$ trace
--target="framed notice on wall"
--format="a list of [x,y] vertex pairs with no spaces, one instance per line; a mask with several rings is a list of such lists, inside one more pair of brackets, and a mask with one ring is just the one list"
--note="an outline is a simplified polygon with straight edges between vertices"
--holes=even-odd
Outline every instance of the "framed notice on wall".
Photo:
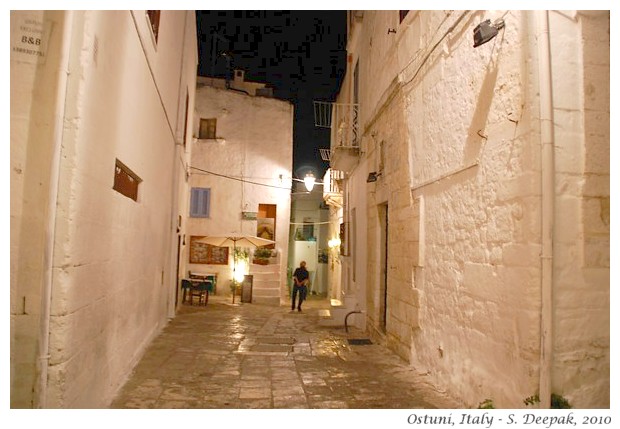
[[190,236],[190,242],[189,263],[194,264],[226,265],[228,264],[229,251],[229,247],[218,247],[196,241],[204,236]]

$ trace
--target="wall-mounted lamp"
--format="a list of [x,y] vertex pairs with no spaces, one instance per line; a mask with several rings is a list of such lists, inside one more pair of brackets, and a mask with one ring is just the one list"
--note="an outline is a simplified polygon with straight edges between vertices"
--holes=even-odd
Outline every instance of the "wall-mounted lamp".
[[369,183],[376,182],[378,177],[381,176],[381,172],[370,172],[367,178],[366,182]]
[[339,248],[341,244],[341,240],[338,238],[333,238],[328,241],[328,247],[331,249]]
[[473,31],[474,35],[474,43],[473,48],[477,47],[493,39],[498,33],[500,29],[504,28],[505,24],[503,20],[501,19],[496,20],[492,25],[490,19],[488,19],[476,26]]

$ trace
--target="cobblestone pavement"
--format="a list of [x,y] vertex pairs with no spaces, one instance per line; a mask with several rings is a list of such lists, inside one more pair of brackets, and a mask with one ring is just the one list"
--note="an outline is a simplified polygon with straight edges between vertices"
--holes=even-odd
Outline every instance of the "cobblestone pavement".
[[136,408],[282,409],[298,408],[349,409],[443,409],[460,407],[435,389],[407,363],[381,345],[349,345],[348,338],[365,338],[361,332],[350,328],[348,333],[341,327],[325,327],[318,324],[318,308],[327,306],[324,301],[306,301],[303,312],[291,312],[289,308],[248,304],[232,305],[228,298],[213,296],[206,307],[185,306],[150,346],[110,408]]

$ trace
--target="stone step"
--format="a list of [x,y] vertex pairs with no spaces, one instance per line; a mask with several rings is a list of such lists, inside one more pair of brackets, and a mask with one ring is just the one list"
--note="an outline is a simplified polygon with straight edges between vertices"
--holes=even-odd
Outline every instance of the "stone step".
[[279,279],[280,277],[280,273],[279,271],[269,272],[252,272],[250,269],[250,274],[254,276],[254,280],[259,279],[268,279],[272,278]]
[[319,309],[318,314],[319,318],[322,319],[330,319],[332,318],[331,313],[332,312],[328,309]]
[[250,274],[269,273],[280,273],[280,265],[272,264],[267,265],[251,264],[249,268],[250,268]]
[[253,286],[260,285],[263,287],[269,287],[269,285],[276,288],[280,288],[280,279],[276,277],[273,277],[258,279],[255,276],[252,282]]
[[273,297],[253,296],[252,303],[255,304],[260,304],[274,306],[279,306],[280,304],[280,300],[279,296]]
[[258,288],[254,287],[252,291],[252,296],[255,297],[279,297],[280,293],[279,289],[267,288]]
[[[343,326],[344,324],[346,315],[355,310],[356,301],[354,297],[350,297],[346,303],[337,299],[330,299],[330,308],[325,310],[320,310],[318,323],[322,326]],[[350,319],[355,316],[351,315]]]

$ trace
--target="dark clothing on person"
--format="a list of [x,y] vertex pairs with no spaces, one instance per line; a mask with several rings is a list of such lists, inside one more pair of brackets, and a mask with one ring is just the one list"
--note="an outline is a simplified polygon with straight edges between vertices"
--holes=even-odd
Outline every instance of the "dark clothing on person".
[[309,277],[309,272],[305,268],[305,266],[299,266],[295,271],[293,276],[294,278],[294,283],[292,293],[292,310],[295,310],[296,297],[299,292],[299,300],[297,306],[298,311],[301,311],[301,307],[302,303],[306,298],[307,294],[307,285]]
[[296,278],[298,283],[301,284],[306,280],[309,278],[309,273],[306,269],[305,267],[298,267],[294,272],[293,277]]
[[297,307],[298,311],[301,311],[301,307],[302,303],[306,298],[307,292],[307,286],[303,285],[297,286],[299,285],[295,285],[293,286],[292,297],[292,310],[296,309],[295,308],[296,296],[299,292],[299,299]]

